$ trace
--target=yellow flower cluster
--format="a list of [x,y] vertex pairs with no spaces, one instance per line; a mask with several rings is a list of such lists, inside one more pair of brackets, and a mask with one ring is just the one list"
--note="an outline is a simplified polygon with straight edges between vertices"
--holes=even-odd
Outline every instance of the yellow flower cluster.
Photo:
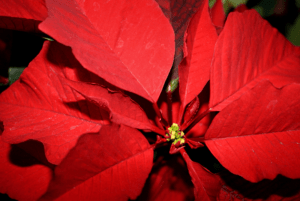
[[171,139],[172,140],[174,145],[178,142],[180,142],[180,144],[181,144],[185,143],[185,139],[183,138],[184,134],[184,132],[182,131],[180,131],[178,124],[174,123],[167,129],[169,130],[169,134],[166,134],[167,138],[168,137],[170,136],[171,137],[166,140],[169,141]]

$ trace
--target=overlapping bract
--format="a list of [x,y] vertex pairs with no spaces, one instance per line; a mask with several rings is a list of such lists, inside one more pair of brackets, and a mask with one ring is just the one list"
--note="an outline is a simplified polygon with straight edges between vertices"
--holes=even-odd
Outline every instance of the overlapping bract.
[[16,30],[20,31],[39,32],[38,26],[42,21],[46,19],[47,15],[47,8],[44,0],[12,0],[10,1],[1,1],[0,16],[1,16],[0,21],[0,28]]
[[47,193],[39,200],[86,200],[96,200],[100,198],[104,200],[121,200],[136,199],[141,192],[143,186],[152,166],[153,154],[153,149],[149,144],[145,137],[137,130],[126,126],[110,125],[103,126],[99,133],[89,134],[85,134],[79,139],[75,148],[71,150],[59,166],[55,170],[55,175],[50,184]]
[[[34,59],[18,81],[0,96],[0,119],[3,123],[1,159],[8,165],[3,168],[12,168],[20,173],[35,171],[33,175],[25,174],[26,181],[40,176],[44,179],[39,182],[32,180],[32,186],[41,185],[34,196],[24,192],[18,193],[2,184],[0,191],[21,200],[36,199],[43,194],[41,200],[70,200],[96,199],[119,200],[136,199],[140,193],[152,166],[153,148],[138,129],[146,131],[150,130],[162,135],[165,130],[155,121],[161,117],[149,118],[148,108],[143,108],[130,98],[138,95],[142,101],[156,105],[171,68],[175,51],[185,51],[184,59],[179,68],[179,92],[181,108],[174,104],[171,108],[181,109],[170,114],[187,118],[193,120],[206,108],[212,111],[219,111],[203,138],[203,131],[197,133],[198,124],[192,132],[196,132],[192,141],[196,143],[195,138],[203,141],[222,165],[230,171],[255,183],[265,178],[273,179],[279,174],[292,178],[300,178],[299,164],[295,156],[299,155],[299,122],[298,124],[300,91],[299,84],[299,49],[293,46],[254,11],[230,14],[223,29],[224,13],[217,15],[214,9],[208,10],[208,1],[191,1],[191,7],[200,9],[191,20],[183,45],[179,40],[174,41],[174,34],[166,16],[181,12],[171,8],[175,1],[158,1],[161,8],[165,8],[164,14],[153,0],[144,0],[139,2],[114,0],[106,1],[64,1],[47,0],[48,18],[40,25],[40,29],[59,42],[72,48],[73,55],[71,49],[56,42],[47,42],[38,56]],[[194,187],[195,200],[203,200],[228,199],[221,177],[208,171],[197,162],[191,160],[183,147],[180,151],[187,165]],[[47,160],[57,166],[47,192],[45,186],[50,182],[49,167],[40,165],[22,169],[11,164],[7,157],[9,150],[8,143],[14,144],[34,139],[43,143]],[[156,192],[153,200],[163,199],[161,192],[170,192],[172,198],[176,199],[176,194],[170,190],[172,182],[168,181],[162,190],[157,186],[149,188],[149,192]],[[210,79],[210,103],[199,103],[198,95]],[[153,171],[147,184],[159,185],[160,178],[172,178],[172,176]],[[194,106],[188,104],[192,101],[204,107],[193,111],[184,111]],[[30,17],[40,21],[45,14],[42,9],[40,15]],[[185,27],[188,23],[180,23],[172,16],[168,19]],[[180,30],[175,37],[182,37],[182,27],[172,24]],[[178,199],[184,199],[185,193],[179,193]],[[186,184],[180,180],[175,187]],[[219,0],[215,9],[220,10]],[[162,106],[164,112],[170,108]],[[141,195],[147,194],[146,188]],[[11,183],[17,183],[17,177]],[[166,118],[169,114],[162,114]]]

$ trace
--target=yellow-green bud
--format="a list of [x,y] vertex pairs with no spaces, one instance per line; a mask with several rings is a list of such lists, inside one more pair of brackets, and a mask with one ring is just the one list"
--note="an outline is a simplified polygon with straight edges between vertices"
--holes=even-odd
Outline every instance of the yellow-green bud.
[[167,142],[168,141],[171,139],[173,142],[173,144],[177,144],[175,143],[180,142],[180,144],[184,144],[185,143],[185,139],[183,138],[184,136],[184,132],[179,130],[179,128],[178,124],[174,123],[168,128],[169,134],[170,135],[166,134],[167,137],[171,136],[170,137],[170,139],[168,137]]

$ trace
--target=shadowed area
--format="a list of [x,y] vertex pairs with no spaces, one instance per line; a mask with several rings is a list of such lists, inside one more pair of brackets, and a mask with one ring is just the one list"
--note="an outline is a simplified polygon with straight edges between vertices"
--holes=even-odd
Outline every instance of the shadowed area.
[[26,167],[38,164],[44,165],[48,167],[53,170],[55,166],[47,161],[45,154],[44,147],[42,143],[38,141],[34,140],[30,140],[17,144],[12,144],[11,146],[11,150],[9,154],[10,161],[15,165],[23,167]]
[[[223,186],[223,190],[226,191],[230,194],[236,194],[236,196],[241,197],[252,199],[266,199],[273,195],[276,195],[285,198],[296,196],[300,191],[300,179],[292,179],[279,175],[273,180],[265,179],[259,182],[255,183],[248,181],[237,175],[235,175],[226,170],[219,174],[227,186]],[[296,198],[293,199],[296,200]]]

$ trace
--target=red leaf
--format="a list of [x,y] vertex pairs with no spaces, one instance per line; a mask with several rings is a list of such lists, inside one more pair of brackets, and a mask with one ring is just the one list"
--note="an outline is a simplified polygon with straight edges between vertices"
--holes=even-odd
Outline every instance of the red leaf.
[[0,83],[3,84],[8,84],[9,81],[8,78],[6,78],[0,75]]
[[179,84],[180,96],[182,104],[182,112],[186,105],[194,99],[202,90],[208,81],[209,77],[211,62],[213,55],[214,48],[217,37],[216,31],[213,25],[212,25],[208,11],[208,0],[205,0],[200,9],[192,19],[189,25],[187,32],[187,37],[186,41],[187,49],[187,56],[184,60],[179,67]]
[[129,127],[113,125],[108,125],[102,127],[99,133],[95,134],[87,134],[79,138],[77,145],[69,153],[59,166],[55,170],[55,176],[53,180],[50,184],[47,192],[40,200],[105,200],[122,200],[135,199],[141,192],[148,175],[151,171],[153,156],[153,150],[143,135],[138,131]]
[[180,152],[187,164],[188,170],[193,182],[194,186],[195,201],[211,201],[216,200],[216,198],[221,188],[221,185],[219,176],[210,172],[196,162],[193,162],[189,157],[184,149],[180,149]]
[[170,20],[171,23],[172,21],[172,15],[171,4],[171,0],[154,0],[157,2],[165,16]]
[[125,95],[120,92],[115,91],[111,91],[106,88],[93,84],[89,84],[81,82],[76,82],[68,80],[61,80],[64,82],[89,100],[89,101],[93,102],[101,108],[103,108],[110,112],[110,120],[118,124],[123,124],[135,128],[153,130],[155,131],[159,128],[150,123],[147,116],[141,107],[136,103],[128,96]]
[[183,117],[183,122],[188,122],[194,119],[194,118],[197,114],[199,112],[200,106],[200,102],[198,97],[197,97],[195,98],[194,98],[192,102],[189,103],[185,110]]
[[[196,138],[203,137],[205,134],[210,124],[212,117],[211,117],[212,115],[210,113],[205,116],[186,133],[186,137],[192,138]],[[208,104],[202,104],[200,108],[199,109],[198,113],[201,114],[206,112],[208,108]]]
[[239,12],[243,12],[249,9],[248,8],[245,4],[241,4],[237,6],[234,10],[234,11]]
[[156,0],[156,1],[160,6],[165,15],[169,20],[172,25],[173,29],[175,33],[175,56],[173,65],[175,71],[173,76],[172,79],[176,79],[178,76],[178,67],[184,56],[184,51],[185,33],[191,19],[195,12],[196,13],[199,9],[202,4],[203,6],[203,0]]
[[[2,141],[0,135],[0,158],[1,162],[0,169],[0,193],[4,193],[8,194],[11,198],[19,200],[36,200],[43,194],[44,194],[51,179],[52,173],[51,169],[41,164],[34,158],[23,150],[17,147],[16,146],[12,148],[12,146]],[[27,162],[29,161],[32,163],[29,165],[18,165],[11,162],[20,159]]]
[[288,85],[281,89],[276,89],[268,82],[264,81],[256,87],[246,93],[239,99],[220,112],[214,119],[205,136],[206,140],[205,142],[212,153],[220,162],[223,166],[233,173],[241,176],[249,181],[256,182],[265,178],[269,179],[273,179],[279,174],[283,175],[290,178],[300,178],[300,161],[298,157],[300,153],[300,125],[298,121],[300,117],[300,85],[296,84]]
[[137,200],[144,201],[163,201],[167,200],[178,201],[194,201],[193,189],[193,185],[186,169],[186,166],[182,158],[178,155],[172,155],[171,159],[167,159],[163,160],[163,157],[159,158],[153,167],[149,177],[146,183],[142,193]]
[[176,90],[172,92],[170,90],[169,92],[163,91],[162,92],[159,99],[157,103],[159,107],[160,111],[162,115],[162,119],[166,120],[167,124],[171,127],[172,123],[179,123],[178,120],[178,113],[180,105],[180,100],[177,88]]
[[299,82],[300,73],[299,62],[299,49],[295,47],[280,34],[276,29],[271,27],[268,22],[262,19],[257,12],[253,10],[249,10],[242,13],[234,12],[229,15],[225,26],[216,44],[211,72],[211,91],[210,108],[214,111],[220,111],[233,101],[237,99],[246,91],[254,87],[259,82],[264,79],[271,81],[276,87],[280,88],[290,83]]
[[[182,125],[181,126],[181,130],[182,128],[185,132],[185,136],[190,139],[199,142],[197,141],[202,141],[205,134],[210,124],[213,117],[212,113],[209,113],[208,106],[210,93],[209,90],[209,81],[207,84],[198,96],[186,107],[184,115],[184,120]],[[199,101],[199,106],[197,106],[197,98]],[[192,115],[189,119],[187,115],[189,115],[192,114]]]
[[121,88],[137,94],[153,102],[157,101],[172,65],[174,54],[174,33],[168,21],[165,17],[156,3],[152,0],[130,1],[117,0],[103,1],[98,1],[86,0],[85,2],[61,0],[62,1],[46,0],[49,13],[49,17],[40,25],[41,30],[48,34],[58,41],[64,44],[72,47],[75,56],[85,68],[98,75],[110,83]]
[[45,1],[43,0],[11,0],[7,1],[5,0],[1,0],[0,15],[0,28],[10,29],[22,31],[38,31],[37,28],[38,24],[45,19],[46,19],[47,15],[47,9],[45,5]]
[[211,18],[212,22],[214,25],[218,34],[220,34],[223,28],[226,17],[226,15],[224,11],[222,0],[216,0],[215,4],[213,6],[210,11]]
[[[30,139],[34,139],[43,143],[45,147],[46,156],[51,163],[58,164],[67,153],[76,143],[78,137],[87,132],[98,132],[102,124],[107,122],[108,116],[107,112],[101,110],[93,104],[86,102],[83,97],[73,93],[72,89],[64,85],[60,81],[60,77],[76,78],[76,71],[72,67],[81,68],[72,55],[70,49],[56,43],[51,43],[51,47],[48,47],[50,43],[46,43],[38,56],[30,63],[29,67],[25,69],[19,80],[18,80],[7,90],[0,95],[0,119],[4,125],[3,140],[10,143],[19,143]],[[54,64],[52,60],[56,60]]]

